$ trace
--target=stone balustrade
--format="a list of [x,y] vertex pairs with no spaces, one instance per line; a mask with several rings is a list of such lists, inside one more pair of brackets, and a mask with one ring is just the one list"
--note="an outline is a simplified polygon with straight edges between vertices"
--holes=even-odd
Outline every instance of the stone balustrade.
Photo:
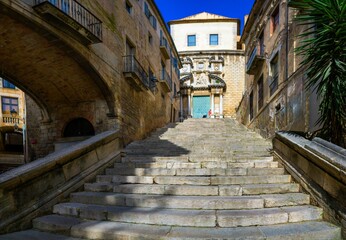
[[0,175],[0,233],[6,232],[10,232],[31,227],[31,220],[36,217],[41,215],[51,209],[53,205],[68,197],[70,193],[82,187],[84,183],[93,179],[107,167],[120,160],[123,145],[118,131],[110,130],[90,138],[71,147],[57,151],[47,156],[17,168]]
[[346,207],[345,203],[346,195],[346,150],[319,138],[315,138],[311,141],[293,133],[283,132],[278,132],[273,140],[274,156],[284,165],[286,169],[305,190],[310,193],[315,203],[324,209],[324,218],[329,221],[342,226],[342,231],[343,237],[346,237]]

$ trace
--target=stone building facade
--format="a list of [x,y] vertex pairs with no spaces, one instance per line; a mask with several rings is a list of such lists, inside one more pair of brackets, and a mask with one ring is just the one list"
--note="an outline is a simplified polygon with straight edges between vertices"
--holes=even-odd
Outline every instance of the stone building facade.
[[125,143],[144,137],[154,129],[178,120],[179,100],[175,95],[179,87],[179,69],[181,65],[175,46],[164,21],[154,1],[150,0],[118,0],[114,1],[102,0],[98,1],[84,0],[5,0],[0,2],[0,56],[1,76],[23,90],[34,103],[29,105],[37,105],[39,110],[28,111],[28,140],[30,147],[35,153],[35,158],[41,157],[71,143],[111,129],[120,129]]
[[23,164],[23,160],[22,156],[24,151],[23,143],[26,141],[23,137],[23,129],[25,129],[25,118],[26,114],[25,109],[26,103],[25,94],[14,85],[5,79],[0,77],[0,99],[1,103],[0,120],[0,164],[7,164],[12,163],[8,161],[9,155],[18,157],[10,159],[14,161],[13,165],[19,164]]
[[182,118],[186,118],[191,117],[195,118],[212,117],[220,118],[233,116],[241,98],[244,87],[244,56],[239,41],[240,23],[239,19],[234,19],[204,12],[181,19],[169,22],[171,30],[171,34],[179,52],[183,67],[180,72],[180,82],[181,114]]
[[237,110],[237,117],[244,125],[258,130],[263,137],[272,138],[277,130],[287,130],[303,132],[312,132],[319,128],[315,124],[318,117],[318,101],[314,92],[305,91],[304,84],[305,80],[304,69],[300,67],[301,57],[293,51],[301,43],[302,39],[298,39],[297,35],[304,30],[304,26],[297,26],[293,20],[294,15],[297,14],[296,10],[288,8],[286,0],[259,0],[255,2],[247,21],[240,41],[245,44],[246,72],[245,91],[241,102]]

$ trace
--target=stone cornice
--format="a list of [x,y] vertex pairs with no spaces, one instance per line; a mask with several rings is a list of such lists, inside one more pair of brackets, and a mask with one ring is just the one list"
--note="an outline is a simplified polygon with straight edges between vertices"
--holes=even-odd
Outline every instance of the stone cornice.
[[204,50],[200,51],[180,51],[179,54],[181,56],[202,55],[211,55],[215,54],[222,55],[244,55],[244,50]]

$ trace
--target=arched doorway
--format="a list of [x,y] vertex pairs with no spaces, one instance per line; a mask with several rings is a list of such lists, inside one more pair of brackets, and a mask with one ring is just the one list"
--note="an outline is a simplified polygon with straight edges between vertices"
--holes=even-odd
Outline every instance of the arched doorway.
[[93,126],[89,121],[84,118],[78,118],[71,120],[66,126],[63,133],[63,137],[82,137],[93,136],[95,135],[95,131]]

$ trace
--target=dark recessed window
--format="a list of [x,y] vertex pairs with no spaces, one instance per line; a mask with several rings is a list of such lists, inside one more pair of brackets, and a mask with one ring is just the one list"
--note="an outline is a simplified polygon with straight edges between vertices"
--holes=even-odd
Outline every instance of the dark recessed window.
[[254,116],[253,105],[254,98],[253,95],[253,91],[251,91],[249,98],[249,114],[250,120],[252,120]]
[[150,32],[148,32],[148,40],[149,44],[151,44],[152,46],[153,38]]
[[132,12],[132,6],[127,0],[125,3],[125,7],[128,13],[131,14]]
[[218,34],[210,34],[209,43],[211,45],[218,45],[219,43]]
[[271,34],[273,34],[278,27],[279,25],[280,14],[279,13],[279,8],[278,6],[272,14],[271,17]]
[[258,95],[258,110],[260,110],[262,108],[264,100],[263,102],[263,99],[264,92],[263,85],[263,76],[261,76],[257,83]]
[[278,58],[278,54],[276,54],[272,61],[270,63],[271,76],[270,81],[271,81],[269,85],[270,91],[270,96],[273,95],[278,88],[279,71]]
[[196,46],[196,35],[188,35],[187,38],[187,42],[188,46]]

